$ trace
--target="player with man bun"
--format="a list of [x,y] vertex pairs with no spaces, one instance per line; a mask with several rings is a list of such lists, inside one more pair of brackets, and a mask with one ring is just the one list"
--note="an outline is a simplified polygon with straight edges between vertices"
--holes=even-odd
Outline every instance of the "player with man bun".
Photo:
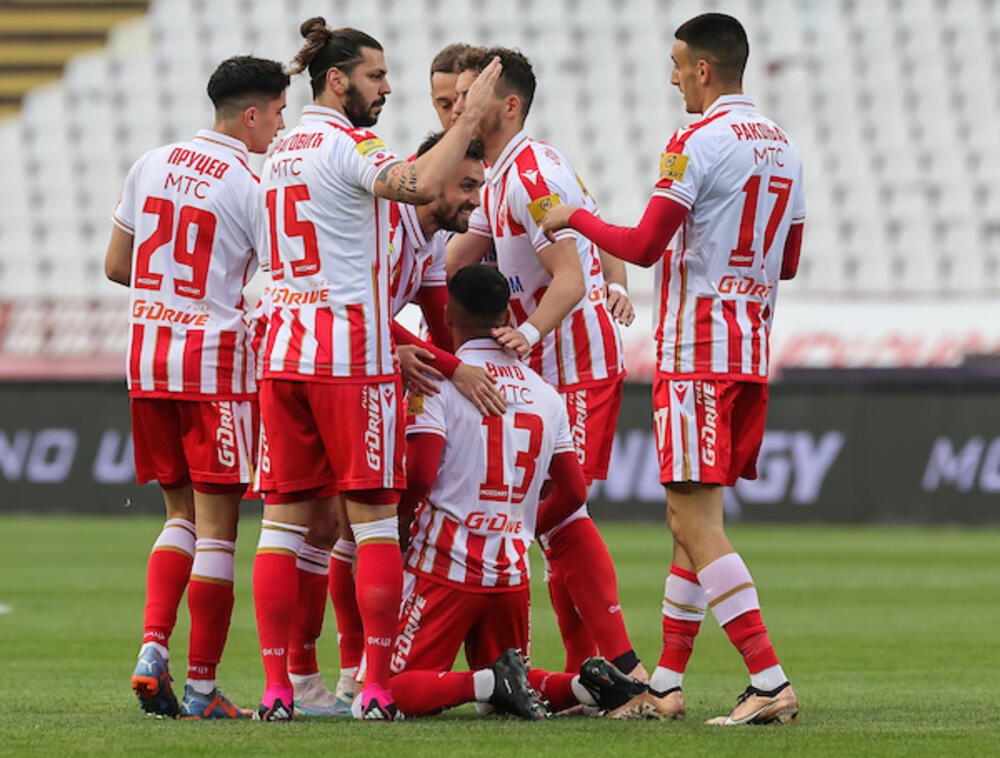
[[[142,156],[129,170],[106,257],[107,277],[130,287],[130,329],[128,381],[138,482],[159,481],[168,516],[148,563],[143,643],[131,683],[144,710],[150,714],[188,718],[244,718],[251,714],[236,707],[215,686],[215,672],[226,640],[233,602],[233,561],[239,500],[251,479],[257,430],[255,360],[244,318],[247,308],[241,291],[256,268],[255,240],[257,180],[247,165],[248,152],[264,153],[282,124],[288,77],[278,62],[240,56],[223,61],[209,79],[208,92],[216,111],[214,128],[200,131],[193,139],[155,149]],[[182,705],[178,705],[170,684],[168,644],[185,586],[191,615],[188,679]]]

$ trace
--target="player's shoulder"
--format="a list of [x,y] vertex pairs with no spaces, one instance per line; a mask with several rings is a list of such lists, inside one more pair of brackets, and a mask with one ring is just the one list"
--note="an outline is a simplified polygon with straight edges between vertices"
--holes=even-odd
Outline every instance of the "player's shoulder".
[[554,181],[562,183],[575,177],[576,172],[568,158],[554,146],[539,140],[529,139],[526,146],[517,154],[515,161],[521,181],[533,182],[534,171],[543,176],[549,181]]

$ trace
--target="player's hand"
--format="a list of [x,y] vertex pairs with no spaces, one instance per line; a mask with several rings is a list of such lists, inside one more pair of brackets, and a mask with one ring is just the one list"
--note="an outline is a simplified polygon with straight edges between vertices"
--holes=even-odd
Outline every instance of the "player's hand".
[[446,377],[437,369],[430,364],[434,359],[434,354],[423,348],[413,345],[398,345],[397,352],[404,387],[417,393],[433,395],[438,393],[439,389],[428,377],[443,381]]
[[569,219],[573,212],[579,209],[577,206],[560,204],[554,206],[548,210],[541,220],[540,224],[546,236],[551,242],[556,243],[554,232],[569,226]]
[[634,321],[635,313],[634,307],[627,293],[621,291],[618,287],[612,288],[608,286],[606,305],[613,319],[624,326],[628,326]]
[[523,358],[530,352],[531,346],[526,336],[518,330],[508,326],[493,328],[491,333],[494,339],[503,347],[515,353],[518,357]]
[[494,378],[482,368],[461,362],[451,379],[452,383],[477,409],[484,416],[501,416],[506,410],[506,401],[503,395],[496,388]]
[[478,76],[470,86],[465,96],[465,106],[463,115],[467,115],[475,121],[478,122],[485,112],[491,101],[495,96],[495,87],[502,70],[500,58],[496,56]]

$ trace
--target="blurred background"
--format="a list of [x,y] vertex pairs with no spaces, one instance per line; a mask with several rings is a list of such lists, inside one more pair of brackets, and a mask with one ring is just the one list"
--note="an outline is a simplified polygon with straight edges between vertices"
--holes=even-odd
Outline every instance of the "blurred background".
[[[6,0],[0,11],[0,511],[55,510],[116,511],[129,504],[156,512],[157,490],[134,486],[124,378],[128,292],[104,278],[103,263],[114,208],[128,167],[144,152],[213,124],[206,80],[219,61],[237,53],[289,61],[300,46],[299,23],[313,15],[370,32],[384,45],[393,92],[376,130],[399,154],[409,154],[438,123],[429,98],[429,64],[438,50],[455,41],[518,47],[533,61],[540,84],[526,129],[566,153],[612,223],[636,223],[657,177],[659,155],[673,130],[692,120],[669,81],[673,30],[696,13],[722,10],[743,21],[751,42],[744,91],[790,134],[802,152],[806,173],[807,219],[800,275],[782,284],[772,340],[772,397],[758,480],[741,482],[726,499],[730,517],[752,520],[1000,523],[1000,54],[1000,0],[429,0]],[[661,518],[663,504],[650,428],[649,389],[653,367],[651,272],[630,267],[630,288],[639,316],[625,334],[629,379],[609,480],[592,491],[594,513],[613,517]],[[286,121],[293,125],[310,92],[301,76],[289,88]]]

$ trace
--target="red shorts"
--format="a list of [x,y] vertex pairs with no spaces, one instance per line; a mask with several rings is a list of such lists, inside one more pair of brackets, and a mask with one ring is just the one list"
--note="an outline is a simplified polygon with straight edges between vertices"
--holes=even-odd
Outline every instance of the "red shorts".
[[[216,401],[177,400],[156,398],[130,398],[135,465],[138,484],[155,481],[167,486],[191,481],[197,490],[199,485],[240,485],[252,482],[259,420],[257,403],[251,400],[241,401],[228,400]],[[212,492],[218,488],[207,487]]]
[[400,614],[398,632],[390,667],[394,675],[407,670],[449,671],[452,667],[463,642],[469,670],[487,668],[506,650],[513,647],[528,653],[530,596],[529,586],[505,592],[478,592],[466,591],[434,582],[417,574],[414,589],[405,599]]
[[579,389],[559,390],[565,400],[576,451],[588,485],[594,480],[605,480],[607,476],[614,436],[621,404],[623,377],[619,377]]
[[287,493],[333,486],[338,491],[405,488],[405,477],[401,381],[362,383],[327,383],[264,379],[260,389],[261,423],[261,491]]
[[741,381],[719,380],[672,380],[669,376],[657,374],[653,389],[654,429],[661,473],[660,480],[664,484],[672,482],[699,482],[733,486],[739,478],[753,479],[757,477],[756,464],[764,433],[768,393],[768,384]]

